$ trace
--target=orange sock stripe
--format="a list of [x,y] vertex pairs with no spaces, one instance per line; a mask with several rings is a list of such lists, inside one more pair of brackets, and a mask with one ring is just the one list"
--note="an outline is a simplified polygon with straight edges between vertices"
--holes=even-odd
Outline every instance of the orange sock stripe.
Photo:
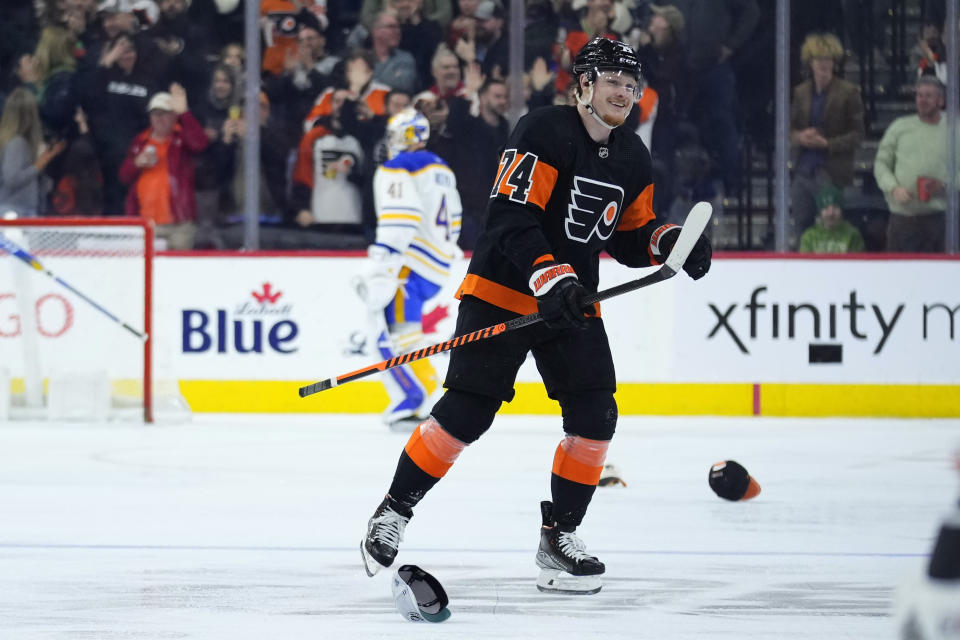
[[603,469],[602,459],[599,466],[588,464],[577,460],[564,450],[563,444],[557,446],[552,471],[553,473],[565,479],[581,484],[593,486],[598,485]]
[[413,432],[405,447],[406,453],[416,465],[426,473],[436,478],[442,478],[462,451],[467,445],[449,434],[432,418],[428,418]]

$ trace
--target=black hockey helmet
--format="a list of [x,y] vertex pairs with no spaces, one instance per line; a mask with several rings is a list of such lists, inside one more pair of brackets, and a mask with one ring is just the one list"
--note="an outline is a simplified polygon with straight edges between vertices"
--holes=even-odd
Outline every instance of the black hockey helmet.
[[594,81],[596,72],[606,70],[616,70],[628,72],[637,78],[638,82],[642,81],[640,61],[632,48],[625,43],[618,40],[611,40],[601,36],[597,36],[584,45],[575,57],[572,67],[573,74],[577,79],[582,73],[587,73],[590,81]]

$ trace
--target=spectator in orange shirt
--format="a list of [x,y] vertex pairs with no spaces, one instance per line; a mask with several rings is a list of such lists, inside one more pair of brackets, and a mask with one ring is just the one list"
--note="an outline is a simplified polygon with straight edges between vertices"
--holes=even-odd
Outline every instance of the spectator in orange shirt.
[[135,137],[119,172],[120,180],[130,186],[126,201],[126,214],[151,219],[156,225],[156,238],[166,240],[167,248],[175,250],[189,250],[193,248],[196,231],[196,204],[194,188],[194,157],[207,146],[209,140],[201,125],[188,109],[186,91],[175,82],[168,92],[159,92],[152,97],[148,105],[150,127]]

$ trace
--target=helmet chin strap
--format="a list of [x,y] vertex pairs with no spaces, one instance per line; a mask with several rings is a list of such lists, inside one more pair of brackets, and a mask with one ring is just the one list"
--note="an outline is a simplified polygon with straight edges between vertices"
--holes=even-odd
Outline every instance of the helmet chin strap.
[[576,96],[579,104],[584,107],[587,112],[600,124],[609,130],[615,129],[618,125],[611,125],[602,119],[597,113],[592,104],[594,88],[594,81],[590,81],[587,96],[579,95]]

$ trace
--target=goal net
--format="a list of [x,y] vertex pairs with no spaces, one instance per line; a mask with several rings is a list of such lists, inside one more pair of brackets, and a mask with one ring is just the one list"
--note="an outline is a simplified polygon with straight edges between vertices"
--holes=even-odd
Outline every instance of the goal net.
[[113,218],[42,218],[0,220],[0,418],[57,419],[104,419],[127,418],[153,422],[157,399],[162,395],[178,404],[179,394],[166,387],[160,394],[153,376],[151,332],[153,229],[141,220]]

